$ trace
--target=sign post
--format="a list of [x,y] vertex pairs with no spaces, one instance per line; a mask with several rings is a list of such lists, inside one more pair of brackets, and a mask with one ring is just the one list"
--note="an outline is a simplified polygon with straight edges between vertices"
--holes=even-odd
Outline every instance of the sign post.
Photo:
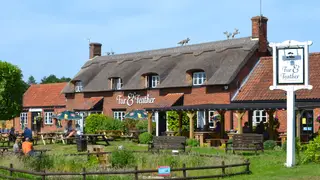
[[300,42],[292,40],[288,40],[281,43],[271,43],[273,50],[273,84],[270,88],[270,90],[280,89],[286,91],[287,97],[287,149],[286,166],[291,167],[295,165],[295,119],[295,91],[302,89],[307,89],[311,91],[312,87],[309,83],[309,48],[312,44],[312,41]]

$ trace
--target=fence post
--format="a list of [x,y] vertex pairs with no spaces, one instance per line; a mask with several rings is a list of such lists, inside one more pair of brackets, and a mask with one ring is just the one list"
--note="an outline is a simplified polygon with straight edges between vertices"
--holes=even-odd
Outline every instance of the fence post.
[[13,165],[14,164],[10,163],[10,176],[13,176],[13,171],[12,168],[13,170]]
[[183,165],[183,177],[187,177],[186,168],[185,162]]
[[136,165],[135,167],[135,180],[138,180],[138,173],[137,170],[138,172],[138,167]]
[[245,159],[246,165],[246,173],[250,174],[248,173],[250,173],[250,168],[249,170],[250,163],[248,158],[246,161]]
[[222,175],[225,176],[225,162],[223,161],[221,162],[222,166]]
[[42,180],[45,180],[45,175],[46,173],[44,169],[42,176]]
[[88,149],[87,154],[87,159],[89,162],[90,158],[90,153],[89,155],[90,151]]
[[87,169],[83,168],[83,173],[82,171],[83,176],[83,180],[86,180],[86,170]]

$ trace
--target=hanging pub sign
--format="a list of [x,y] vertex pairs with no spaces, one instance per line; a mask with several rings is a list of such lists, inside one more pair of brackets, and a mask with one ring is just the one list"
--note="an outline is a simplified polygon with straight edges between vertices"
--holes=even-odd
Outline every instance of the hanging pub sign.
[[277,84],[281,85],[281,84],[285,85],[286,84],[304,84],[305,82],[305,77],[304,72],[305,74],[304,59],[304,47],[296,47],[292,48],[277,48]]
[[139,94],[133,93],[129,93],[127,97],[123,97],[122,95],[118,95],[116,98],[117,103],[120,104],[127,104],[128,106],[132,106],[134,103],[139,104],[153,104],[155,102],[155,98],[151,97],[148,93],[146,96],[140,96]]

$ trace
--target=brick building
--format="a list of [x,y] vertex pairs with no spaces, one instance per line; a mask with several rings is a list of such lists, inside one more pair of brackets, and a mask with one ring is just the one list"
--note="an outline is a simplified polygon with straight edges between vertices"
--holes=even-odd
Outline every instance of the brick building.
[[[101,56],[101,43],[90,43],[90,58],[84,65],[79,72],[63,90],[67,100],[66,104],[66,108],[84,114],[91,112],[101,113],[118,119],[122,119],[126,112],[136,109],[169,107],[208,104],[230,104],[233,96],[237,93],[241,85],[262,56],[269,56],[270,52],[268,48],[267,33],[267,24],[268,18],[258,16],[252,18],[252,36],[241,38],[234,38],[226,40],[206,43],[182,46],[171,48],[147,51],[132,53]],[[197,127],[201,129],[207,122],[212,127],[212,115],[217,112],[204,110],[197,112]],[[228,130],[233,128],[233,120],[232,111],[227,111],[224,116],[226,120],[225,127]],[[165,113],[161,112],[159,114],[161,127],[159,131],[165,131]]]
[[[58,130],[63,130],[56,128],[55,123],[52,119],[52,115],[64,111],[66,107],[66,100],[64,94],[61,94],[62,89],[66,86],[67,83],[54,83],[50,84],[32,84],[24,94],[23,99],[23,109],[19,117],[14,118],[13,125],[16,131],[22,131],[21,123],[24,122],[24,127],[30,127],[33,131],[44,132]],[[34,121],[36,117],[40,117],[38,116],[42,117],[42,121],[37,123]]]

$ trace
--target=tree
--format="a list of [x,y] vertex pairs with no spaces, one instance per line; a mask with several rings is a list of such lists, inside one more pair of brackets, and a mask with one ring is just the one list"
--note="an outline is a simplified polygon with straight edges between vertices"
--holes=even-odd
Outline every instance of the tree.
[[16,66],[9,63],[8,62],[0,61],[0,119],[3,120],[7,120],[19,116],[22,106],[22,100],[23,94],[26,88],[26,85],[22,79],[22,73],[20,69]]
[[28,79],[27,84],[29,85],[33,84],[37,84],[35,79],[34,76],[31,75]]
[[56,77],[56,76],[52,74],[47,77],[46,76],[41,79],[41,84],[55,83],[64,82],[68,82],[72,79],[70,78],[64,77],[64,76],[61,78]]

